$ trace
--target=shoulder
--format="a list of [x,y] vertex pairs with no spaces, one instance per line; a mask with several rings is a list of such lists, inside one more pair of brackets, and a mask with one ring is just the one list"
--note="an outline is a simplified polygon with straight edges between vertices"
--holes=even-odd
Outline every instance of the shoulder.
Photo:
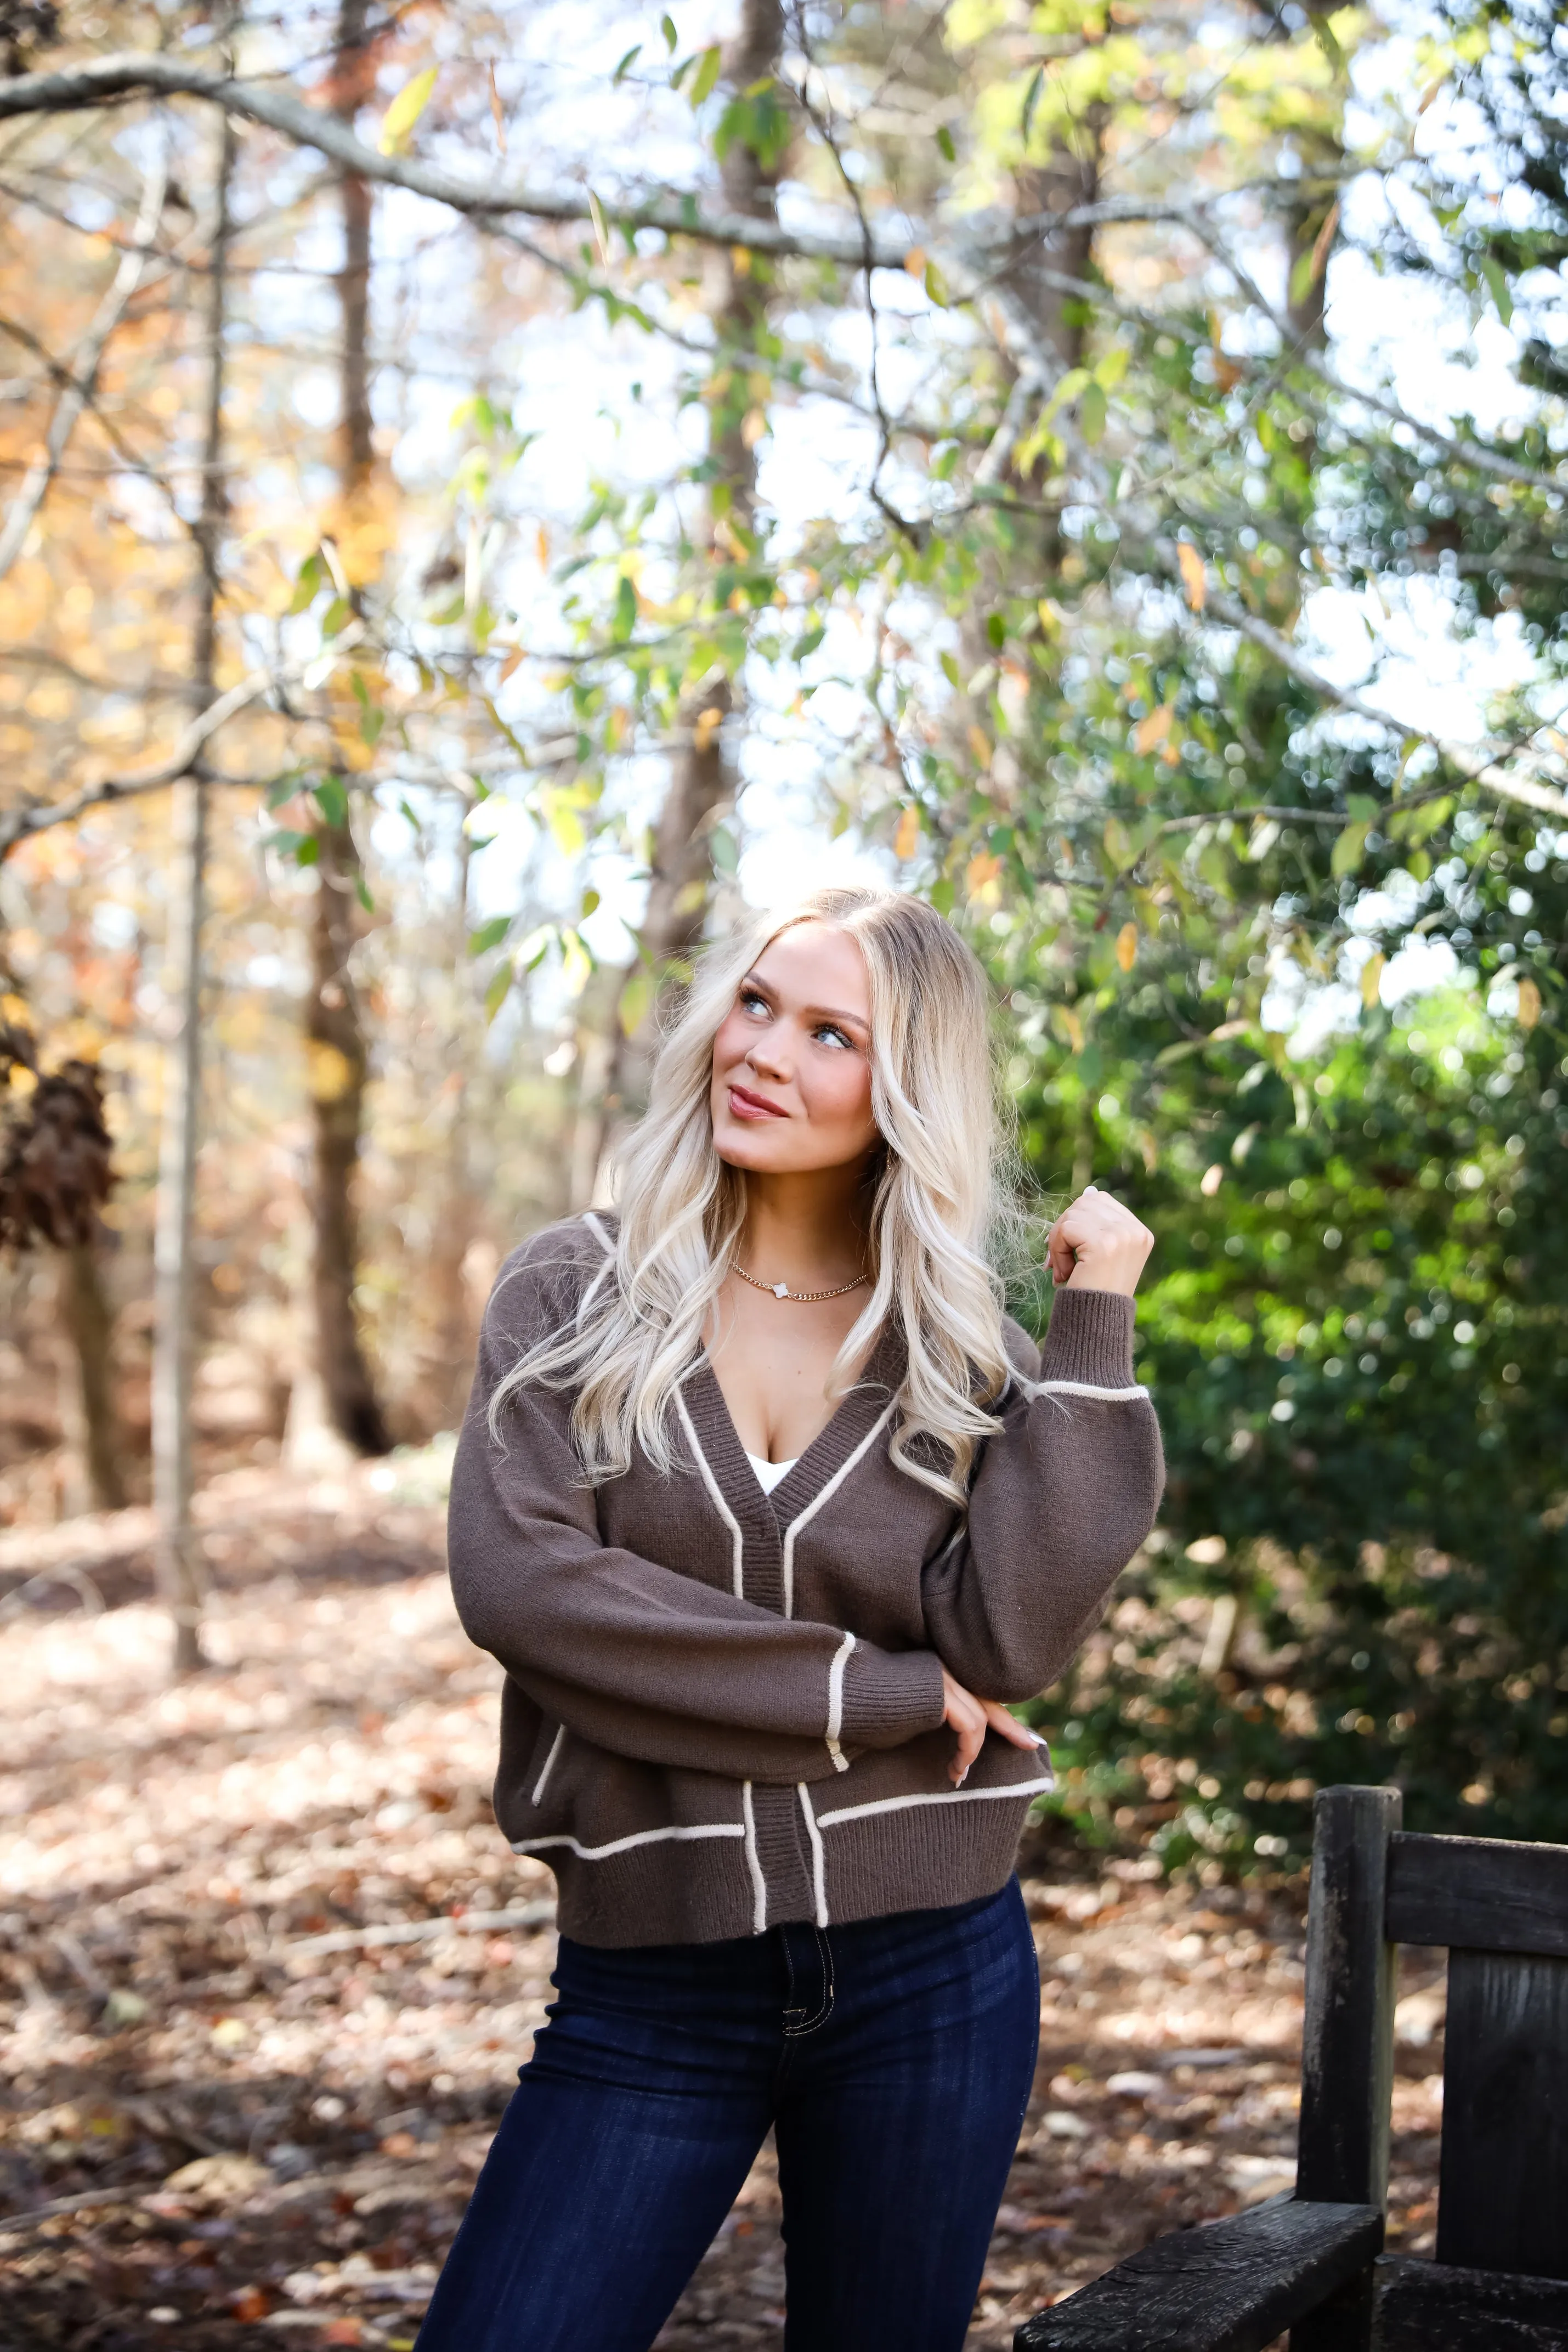
[[1012,1317],[1004,1315],[1001,1323],[1004,1351],[1014,1372],[1031,1381],[1038,1381],[1040,1374],[1040,1356],[1037,1343]]
[[486,1324],[491,1331],[530,1345],[573,1313],[589,1284],[612,1262],[616,1226],[612,1212],[589,1212],[559,1221],[531,1235],[512,1251],[500,1268],[486,1312]]

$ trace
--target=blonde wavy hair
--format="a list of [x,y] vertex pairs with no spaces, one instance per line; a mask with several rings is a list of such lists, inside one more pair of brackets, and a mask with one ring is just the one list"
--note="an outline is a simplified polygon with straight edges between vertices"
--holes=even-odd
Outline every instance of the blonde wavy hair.
[[506,1401],[527,1382],[575,1391],[570,1426],[591,1483],[625,1474],[637,1446],[665,1474],[676,1467],[669,1409],[696,1355],[746,1221],[746,1176],[716,1155],[709,1109],[714,1041],[743,977],[774,939],[804,921],[829,924],[858,942],[870,977],[873,1110],[881,1139],[867,1171],[870,1296],[831,1368],[828,1394],[839,1400],[884,1326],[900,1331],[908,1354],[889,1452],[908,1476],[962,1504],[977,1446],[997,1425],[994,1409],[1010,1380],[1001,1328],[1002,1285],[989,1254],[1017,1216],[992,1065],[988,990],[977,961],[948,923],[923,901],[883,888],[846,887],[818,890],[784,916],[761,917],[706,953],[655,1058],[648,1110],[617,1154],[614,1193],[621,1213],[612,1255],[586,1287],[570,1321],[525,1354],[495,1388],[487,1417],[498,1442]]

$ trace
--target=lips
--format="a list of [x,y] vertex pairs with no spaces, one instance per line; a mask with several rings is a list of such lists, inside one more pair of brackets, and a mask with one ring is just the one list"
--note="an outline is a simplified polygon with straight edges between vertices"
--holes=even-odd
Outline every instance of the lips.
[[744,1087],[731,1084],[728,1091],[729,1106],[733,1116],[744,1119],[781,1118],[789,1116],[782,1107],[775,1104]]

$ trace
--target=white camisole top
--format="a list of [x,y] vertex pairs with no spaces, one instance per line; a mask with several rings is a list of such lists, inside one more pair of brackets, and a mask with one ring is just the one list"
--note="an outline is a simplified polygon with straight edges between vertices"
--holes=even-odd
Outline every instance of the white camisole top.
[[747,1452],[747,1458],[764,1493],[770,1493],[792,1469],[800,1457],[779,1463],[768,1462]]

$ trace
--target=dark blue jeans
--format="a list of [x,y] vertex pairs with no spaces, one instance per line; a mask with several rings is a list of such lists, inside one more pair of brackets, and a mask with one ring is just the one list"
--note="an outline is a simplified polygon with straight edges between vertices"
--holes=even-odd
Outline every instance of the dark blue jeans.
[[561,1939],[554,1981],[559,1992],[499,2127],[418,2339],[417,2352],[646,2352],[734,2200],[770,2126],[776,2129],[786,2252],[789,2352],[960,2352],[1032,2082],[1038,2044],[1039,1969],[1017,1880],[993,1898],[824,1929],[802,1923],[728,1943],[603,1950]]

